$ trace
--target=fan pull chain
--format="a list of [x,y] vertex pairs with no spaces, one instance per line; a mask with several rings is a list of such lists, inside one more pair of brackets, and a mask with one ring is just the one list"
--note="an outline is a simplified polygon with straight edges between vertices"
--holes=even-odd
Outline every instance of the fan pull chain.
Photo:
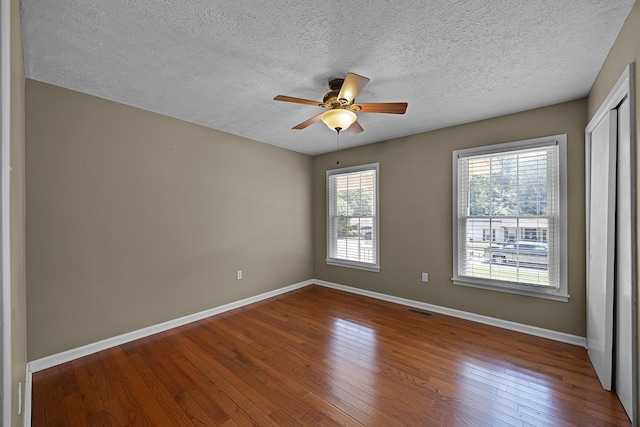
[[339,137],[341,128],[338,127],[335,129],[337,134],[336,145],[336,152],[337,160],[336,165],[339,165],[340,163],[338,155],[339,151]]

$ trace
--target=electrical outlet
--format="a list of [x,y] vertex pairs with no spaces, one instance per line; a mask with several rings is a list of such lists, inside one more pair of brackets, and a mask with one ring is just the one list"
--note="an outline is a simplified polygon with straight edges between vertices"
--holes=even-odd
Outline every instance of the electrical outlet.
[[243,274],[242,270],[238,270],[236,273],[237,280],[242,280],[243,276]]
[[424,282],[428,282],[428,273],[426,272],[422,272],[422,275],[421,280]]

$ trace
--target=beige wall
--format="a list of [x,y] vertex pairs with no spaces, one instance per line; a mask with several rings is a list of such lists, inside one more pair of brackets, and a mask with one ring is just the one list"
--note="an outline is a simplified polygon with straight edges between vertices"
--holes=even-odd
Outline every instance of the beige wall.
[[[32,360],[313,278],[312,241],[312,157],[35,81],[26,80],[27,231],[28,323],[28,359]],[[236,280],[236,270],[244,270],[244,280]]]
[[17,398],[18,394],[18,383],[24,382],[27,357],[26,314],[25,241],[25,147],[24,124],[24,72],[22,48],[22,37],[19,0],[12,0],[10,5],[11,9],[11,125],[11,194],[10,199],[11,231],[11,325],[12,343],[11,347],[12,383],[12,401],[11,409],[13,426],[19,426],[23,425],[22,415],[18,414]]
[[[586,124],[586,99],[402,138],[344,151],[339,155],[341,166],[379,162],[381,269],[379,273],[329,266],[325,262],[325,171],[336,167],[336,153],[315,157],[314,208],[314,266],[315,278],[451,308],[581,336],[585,336],[585,286],[584,141],[584,128]],[[570,301],[567,303],[452,285],[452,150],[477,146],[514,141],[564,133],[568,135],[568,148],[569,284]],[[429,284],[421,283],[421,273],[429,272]]]
[[[636,160],[636,169],[640,163],[640,150],[637,149],[640,142],[640,18],[640,3],[636,2],[631,11],[593,85],[588,98],[588,120],[592,118],[628,64],[635,61],[635,106],[636,118],[635,122],[636,136],[636,152],[638,156]],[[636,172],[638,180],[636,188],[640,188],[640,173]],[[636,210],[640,216],[640,204]],[[637,253],[640,257],[640,246]],[[636,220],[640,225],[640,217]],[[638,203],[640,199],[636,194]],[[640,396],[638,397],[640,406]],[[640,324],[637,329],[640,330]]]

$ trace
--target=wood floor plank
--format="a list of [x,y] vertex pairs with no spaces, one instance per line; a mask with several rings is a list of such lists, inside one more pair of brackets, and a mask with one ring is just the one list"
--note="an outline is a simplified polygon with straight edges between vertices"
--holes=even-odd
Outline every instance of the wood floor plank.
[[[376,377],[377,372],[373,373],[370,370],[371,366],[370,362],[354,364],[354,359],[350,358],[348,364],[337,359],[337,353],[334,351],[330,351],[325,354],[325,359],[320,366],[324,371],[325,378],[330,374],[334,379],[334,385],[345,385],[345,378],[355,384],[359,384],[359,395],[365,402],[369,402],[369,406],[379,403],[380,398],[370,391],[369,383],[370,379]],[[395,401],[395,403],[391,409],[393,417],[400,419],[407,423],[424,424],[426,421],[432,425],[436,422],[431,414],[423,414],[424,419],[418,420],[407,418],[406,414],[415,413],[415,406],[422,408],[431,406],[431,401],[424,396],[420,396],[419,402],[415,403],[414,407],[409,406],[407,402],[404,401],[405,397],[400,391],[396,393],[394,387],[389,384],[388,390],[384,398]],[[247,318],[243,320],[244,329],[248,331],[254,330],[248,324],[255,320]],[[289,354],[295,352],[294,348],[290,346],[285,346],[286,350]],[[264,341],[269,339],[268,330],[264,330],[265,336],[261,339]],[[282,344],[282,340],[279,339],[272,343],[275,346]],[[345,353],[346,349],[343,345],[341,352]],[[354,357],[359,357],[359,353],[354,353]],[[264,322],[256,322],[261,326]],[[313,345],[307,341],[306,345]],[[301,360],[308,360],[304,358]]]
[[[297,359],[289,357],[289,352],[278,352],[267,346],[255,342],[250,346],[252,356],[261,359],[267,366],[281,371],[293,378],[302,387],[312,393],[309,398],[324,400],[329,404],[337,407],[347,415],[362,424],[367,425],[372,425],[376,419],[390,426],[400,425],[396,420],[377,410],[360,399],[335,386],[335,382],[330,383],[326,380],[331,375],[325,371],[315,372],[320,368],[316,366],[312,367],[306,363],[306,359]],[[345,419],[343,423],[348,424],[351,420]]]
[[106,418],[105,425],[118,426],[125,426],[129,424],[129,419],[126,410],[118,399],[102,362],[101,357],[101,353],[96,353],[73,361],[74,367],[78,363],[82,363],[86,369],[90,378],[90,382],[82,383],[81,389],[84,394],[92,393],[91,387],[97,393],[104,408],[104,415],[98,413],[96,416],[98,426],[102,419]]
[[[178,391],[174,391],[175,399],[181,403],[188,402],[191,406],[191,401],[185,401],[184,396],[189,395],[202,412],[217,425],[224,424],[230,419],[231,415],[244,425],[252,425],[250,418],[240,409],[234,401],[225,394],[203,374],[173,346],[165,336],[159,336],[149,345],[143,341],[137,346],[136,350],[147,362],[152,364],[154,372],[162,378],[164,383],[178,383],[171,388]],[[194,412],[199,413],[200,411],[194,408]]]
[[45,409],[45,415],[46,425],[55,426],[63,426],[68,424],[66,413],[64,407],[64,393],[61,386],[61,379],[58,367],[54,367],[48,372],[46,372],[43,378],[43,385],[45,392]]
[[289,347],[280,347],[281,342],[272,340],[265,336],[262,340],[264,344],[260,344],[256,341],[251,346],[254,357],[261,359],[268,365],[287,373],[306,389],[328,401],[332,405],[339,406],[346,412],[367,425],[371,425],[373,421],[368,413],[372,413],[378,419],[384,420],[387,425],[394,425],[394,420],[365,403],[362,399],[352,395],[336,386],[337,378],[333,377],[331,370],[324,363],[311,366],[307,355]]
[[99,394],[95,388],[83,359],[77,359],[70,363],[71,368],[69,371],[74,374],[74,378],[76,382],[76,389],[73,390],[80,395],[83,408],[87,417],[92,417],[96,414],[104,412],[104,406]]
[[282,420],[290,423],[294,420],[283,413],[261,394],[251,388],[233,373],[229,371],[198,344],[188,337],[188,333],[197,328],[183,328],[183,333],[174,337],[174,340],[180,345],[176,348],[187,357],[197,368],[201,372],[235,402],[260,426],[278,426],[278,420]]
[[31,417],[32,421],[32,425],[39,426],[48,425],[46,419],[46,407],[48,399],[46,395],[45,380],[46,382],[46,374],[52,371],[51,369],[47,369],[47,370],[36,372],[32,374],[32,385],[38,384],[38,387],[32,387],[32,402],[35,402],[32,406],[32,412]]
[[[202,425],[200,419],[203,418],[198,411],[194,412],[185,411],[184,399],[175,399],[168,391],[161,379],[157,377],[155,371],[145,364],[147,359],[143,359],[138,353],[131,352],[126,355],[126,362],[123,360],[120,364],[130,364],[142,380],[151,394],[153,398],[161,407],[169,419],[173,420],[177,425],[189,425],[192,423],[196,425]],[[193,405],[188,405],[189,409],[193,409]],[[178,395],[183,397],[184,394]]]
[[442,315],[427,317],[406,311],[408,307],[318,286],[310,286],[66,363],[33,375],[32,426],[126,426],[149,425],[193,426],[377,426],[423,425],[428,426],[627,426],[631,425],[616,395],[602,389],[583,348]]
[[153,425],[151,415],[145,410],[143,401],[139,400],[135,392],[132,388],[131,380],[120,368],[115,357],[115,353],[122,351],[117,347],[100,352],[102,357],[100,357],[108,377],[108,380],[114,392],[116,398],[126,413],[128,421],[132,426],[149,426]]
[[68,425],[81,426],[89,426],[89,416],[92,419],[96,419],[96,413],[90,415],[85,412],[81,399],[80,394],[70,394],[64,397],[64,407],[67,419]]

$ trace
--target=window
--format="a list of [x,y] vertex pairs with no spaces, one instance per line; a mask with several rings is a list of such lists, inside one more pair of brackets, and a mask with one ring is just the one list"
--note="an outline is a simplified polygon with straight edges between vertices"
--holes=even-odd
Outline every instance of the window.
[[564,301],[568,300],[566,270],[566,135],[549,137],[454,151],[453,156],[454,265],[453,282],[457,284]]
[[358,268],[373,271],[379,271],[378,228],[378,163],[327,171],[327,264]]

